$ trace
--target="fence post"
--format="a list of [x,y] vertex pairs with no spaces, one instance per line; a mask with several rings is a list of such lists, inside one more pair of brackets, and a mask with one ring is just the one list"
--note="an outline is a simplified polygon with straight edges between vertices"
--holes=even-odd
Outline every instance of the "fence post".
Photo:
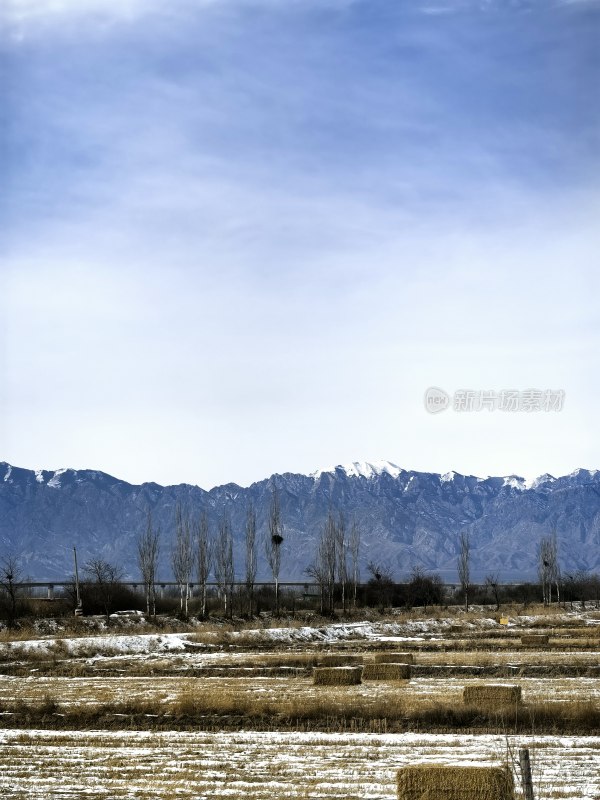
[[521,774],[523,791],[525,800],[534,800],[530,760],[529,755],[529,751],[527,748],[519,749],[519,759]]

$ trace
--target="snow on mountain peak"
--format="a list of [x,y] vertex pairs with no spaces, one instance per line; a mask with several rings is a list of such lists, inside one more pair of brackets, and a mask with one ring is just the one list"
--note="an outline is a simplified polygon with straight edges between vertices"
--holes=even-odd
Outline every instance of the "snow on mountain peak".
[[503,487],[510,487],[522,491],[528,488],[527,481],[523,477],[515,475],[512,475],[503,477]]
[[450,471],[442,475],[440,475],[440,481],[446,483],[444,482],[448,482],[453,481],[458,474],[454,471]]
[[556,481],[555,477],[548,473],[546,473],[538,477],[527,483],[527,489],[536,489],[541,485],[545,483],[552,483]]
[[405,471],[391,462],[382,460],[371,462],[361,461],[353,462],[349,464],[333,466],[321,469],[311,473],[310,477],[317,479],[323,474],[334,474],[337,469],[341,469],[350,477],[362,477],[369,479],[385,473],[396,479]]
[[11,473],[12,473],[12,466],[10,465],[8,465],[8,469],[4,477],[4,482],[5,482],[9,481]]
[[36,470],[35,472],[35,476],[36,482],[40,483],[44,483],[43,471],[41,470]]
[[48,487],[57,489],[61,488],[60,476],[68,470],[64,468],[55,471],[53,477],[48,481],[47,485]]
[[582,468],[577,468],[566,477],[571,478],[588,478],[595,479],[599,472],[598,470],[593,469],[589,470]]

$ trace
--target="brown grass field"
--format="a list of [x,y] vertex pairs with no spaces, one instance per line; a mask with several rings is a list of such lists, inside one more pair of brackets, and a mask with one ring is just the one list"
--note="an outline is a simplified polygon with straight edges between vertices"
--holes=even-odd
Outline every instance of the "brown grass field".
[[[600,621],[596,613],[514,618],[507,631],[485,612],[451,619],[398,615],[362,628],[322,624],[319,630],[283,623],[254,630],[201,628],[130,634],[122,630],[91,636],[41,637],[3,634],[0,649],[0,796],[9,798],[75,798],[84,795],[105,798],[213,797],[284,798],[395,798],[395,775],[402,764],[439,763],[449,766],[467,764],[514,767],[514,751],[524,744],[532,748],[539,800],[600,800]],[[347,667],[347,672],[379,669],[398,652],[411,654],[410,680],[367,680],[355,685],[313,685],[313,669]],[[521,704],[465,704],[462,696],[480,685],[502,683],[519,687]],[[552,631],[547,645],[521,647],[520,636],[529,631]]]

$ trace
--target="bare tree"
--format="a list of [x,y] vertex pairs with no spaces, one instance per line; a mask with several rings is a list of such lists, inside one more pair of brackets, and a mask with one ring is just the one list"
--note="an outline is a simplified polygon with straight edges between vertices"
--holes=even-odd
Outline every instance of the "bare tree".
[[137,542],[137,552],[138,564],[144,585],[146,604],[146,611],[148,616],[156,616],[156,593],[155,586],[158,567],[158,563],[160,544],[160,528],[153,528],[151,511],[148,511],[146,527],[145,531],[139,535]]
[[550,569],[551,565],[550,561],[549,540],[547,537],[542,537],[538,546],[538,574],[542,590],[543,602],[544,606],[548,605],[551,601]]
[[490,590],[493,595],[496,606],[496,612],[500,609],[499,579],[498,572],[494,573],[491,573],[486,576],[485,581],[486,586]]
[[249,616],[252,617],[253,611],[254,586],[256,577],[257,567],[256,538],[256,531],[257,527],[256,512],[251,501],[247,508],[245,534],[246,555],[245,562],[245,580],[249,606]]
[[269,527],[265,543],[266,556],[272,575],[275,588],[275,613],[279,615],[279,578],[281,559],[281,548],[283,541],[283,526],[281,515],[279,493],[276,485],[273,485],[269,513]]
[[320,601],[320,614],[324,615],[325,603],[326,575],[322,555],[321,540],[319,540],[314,562],[307,567],[305,571],[307,575],[315,581],[319,587]]
[[194,563],[194,555],[190,520],[187,514],[183,514],[181,506],[178,504],[176,508],[176,524],[175,537],[171,553],[171,563],[174,577],[180,591],[180,612],[182,616],[188,618],[188,605],[190,590],[190,584]]
[[316,544],[315,559],[306,569],[306,574],[318,584],[320,593],[320,612],[322,616],[325,612],[325,606],[330,614],[333,608],[333,595],[335,576],[335,534],[336,526],[331,509]]
[[360,578],[359,553],[360,549],[360,529],[354,517],[353,519],[350,533],[349,546],[352,564],[352,605],[356,609],[357,599],[357,591]]
[[233,589],[234,579],[233,541],[230,518],[225,512],[219,521],[219,526],[218,535],[215,547],[215,577],[218,587],[220,596],[223,598],[225,615],[231,615],[231,597]]
[[542,588],[543,600],[544,605],[550,605],[552,601],[552,583],[556,588],[557,600],[560,604],[560,569],[558,561],[558,550],[556,532],[554,531],[552,536],[542,537],[539,544],[538,551],[538,574]]
[[336,524],[332,509],[330,507],[322,533],[321,540],[319,545],[321,562],[323,566],[327,591],[328,601],[328,610],[331,615],[334,615],[335,605],[335,589],[336,569],[338,562],[336,548],[338,540]]
[[335,545],[336,567],[338,579],[341,591],[341,596],[343,613],[346,614],[346,591],[348,579],[347,551],[346,530],[346,526],[344,514],[340,511],[337,525],[335,529]]
[[369,587],[374,590],[382,612],[383,613],[386,607],[391,604],[393,591],[394,586],[391,573],[378,562],[370,561],[367,565],[367,570],[372,576],[369,582]]
[[91,559],[84,567],[84,571],[92,584],[91,588],[95,595],[97,600],[103,609],[108,623],[114,607],[115,596],[120,588],[123,575],[122,569],[116,565],[110,563],[101,559]]
[[552,534],[551,541],[550,555],[551,559],[551,579],[555,586],[557,599],[557,603],[560,604],[560,594],[561,572],[558,556],[558,545],[556,531],[554,530]]
[[213,544],[210,537],[209,523],[207,513],[203,512],[198,519],[196,531],[196,562],[198,583],[200,588],[201,598],[201,616],[205,619],[207,608],[207,584],[209,575],[211,570],[213,554]]
[[458,576],[465,602],[465,610],[468,611],[469,607],[470,568],[470,541],[469,534],[464,530],[460,532],[459,543],[459,552],[457,564]]
[[17,557],[13,555],[8,555],[0,560],[0,589],[3,596],[6,613],[7,622],[10,628],[14,625],[17,617],[18,607],[18,599],[20,591],[19,583],[22,581],[23,577]]

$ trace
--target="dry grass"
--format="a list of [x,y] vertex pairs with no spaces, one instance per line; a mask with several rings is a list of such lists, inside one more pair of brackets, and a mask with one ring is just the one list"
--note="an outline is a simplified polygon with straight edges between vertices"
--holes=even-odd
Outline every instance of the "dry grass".
[[543,646],[547,646],[549,643],[549,634],[522,634],[520,638],[521,645],[526,646],[534,646],[538,647]]
[[512,774],[502,767],[477,767],[461,766],[457,767],[442,765],[429,764],[405,767],[398,772],[398,800],[471,800],[514,800],[514,788]]
[[[366,670],[382,667],[382,676],[389,659],[412,660],[413,652],[397,653],[397,640],[345,640],[324,652],[323,643],[263,643],[263,650],[256,641],[247,650],[226,626],[209,625],[205,633],[212,645],[176,652],[86,659],[70,657],[68,640],[49,641],[46,653],[33,650],[30,660],[3,668],[11,677],[0,676],[0,703],[8,726],[29,720],[33,726],[41,719],[44,725],[118,727],[123,725],[192,727],[242,729],[254,726],[260,729],[367,730],[498,730],[504,728],[530,730],[533,722],[546,732],[592,731],[600,725],[595,678],[551,680],[551,669],[561,670],[568,662],[588,671],[598,667],[598,651],[568,657],[566,648],[572,639],[564,640],[565,651],[554,651],[554,642],[542,649],[514,651],[516,630],[506,639],[503,652],[494,651],[493,627],[470,629],[468,619],[461,628],[465,640],[415,639],[399,646],[419,649],[419,665],[413,668],[410,692],[400,685],[386,686],[394,667],[386,675],[359,685],[311,684],[309,670],[327,660],[330,670],[373,656]],[[535,680],[519,678],[529,703],[526,707],[501,706],[493,697],[486,707],[464,707],[460,701],[468,669],[457,679],[434,666],[454,665],[457,672],[464,667],[481,667],[515,669],[549,667],[545,677]],[[111,651],[81,642],[87,656]],[[28,643],[15,641],[8,649],[18,653]],[[60,679],[58,675],[94,676],[75,681]],[[430,678],[421,677],[423,668],[431,667]],[[486,673],[501,681],[505,674]],[[560,633],[579,630],[572,624]],[[587,696],[597,698],[591,702],[581,702]],[[548,696],[559,702],[546,703]]]
[[[0,702],[0,711],[5,727],[97,729],[148,728],[190,730],[291,730],[399,732],[409,730],[439,732],[471,731],[528,733],[532,731],[553,733],[596,733],[600,726],[600,707],[592,702],[571,701],[485,708],[461,705],[451,697],[445,700],[415,695],[414,691],[382,686],[330,685],[313,687],[305,680],[273,681],[273,692],[260,691],[262,682],[248,680],[240,690],[232,680],[225,688],[217,681],[161,681],[162,690],[150,695],[144,692],[145,681],[139,681],[136,689],[127,681],[118,694],[112,689],[103,693],[96,691],[92,702],[75,687],[78,702],[65,703],[58,691],[60,684],[42,683],[38,694]],[[112,681],[115,688],[122,682]]]

